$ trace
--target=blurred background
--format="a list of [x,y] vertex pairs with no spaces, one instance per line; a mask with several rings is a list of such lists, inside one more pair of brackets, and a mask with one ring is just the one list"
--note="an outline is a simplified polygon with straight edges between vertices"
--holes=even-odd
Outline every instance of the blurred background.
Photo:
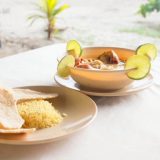
[[0,57],[4,57],[10,55],[37,48],[44,46],[67,41],[71,39],[75,39],[85,46],[114,46],[134,49],[142,43],[153,43],[157,45],[158,49],[160,49],[160,0],[93,0],[89,1],[83,0],[26,0],[28,1],[20,0],[0,0]]

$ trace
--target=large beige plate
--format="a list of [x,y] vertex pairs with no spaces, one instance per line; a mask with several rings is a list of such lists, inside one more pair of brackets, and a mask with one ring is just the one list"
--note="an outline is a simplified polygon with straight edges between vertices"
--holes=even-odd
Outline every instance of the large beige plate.
[[58,97],[53,99],[53,101],[55,108],[59,110],[62,113],[66,113],[68,116],[64,118],[64,121],[59,125],[55,127],[44,129],[38,130],[32,133],[28,134],[21,134],[17,135],[11,134],[0,134],[0,143],[7,144],[22,145],[35,144],[52,142],[53,141],[58,140],[67,136],[69,136],[73,133],[76,132],[90,124],[94,119],[96,117],[97,111],[97,107],[93,100],[91,99],[87,96],[79,92],[65,88],[56,87],[50,86],[34,86],[30,87],[24,87],[27,88],[32,89],[37,91],[41,91],[49,93],[58,93],[59,95]]
[[95,96],[125,96],[129,95],[134,94],[151,86],[153,82],[153,78],[151,74],[148,75],[145,79],[141,80],[136,80],[131,84],[122,89],[118,90],[109,91],[105,91],[91,90],[87,88],[83,88],[78,84],[70,77],[66,78],[65,79],[60,77],[56,74],[54,78],[57,84],[59,84],[61,86],[75,90],[79,91],[88,95]]

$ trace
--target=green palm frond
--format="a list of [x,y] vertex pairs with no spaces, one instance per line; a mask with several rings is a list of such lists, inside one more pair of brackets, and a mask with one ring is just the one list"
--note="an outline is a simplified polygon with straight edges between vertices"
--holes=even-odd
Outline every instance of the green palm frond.
[[48,17],[50,17],[52,13],[52,12],[55,8],[58,2],[57,0],[41,0],[41,1],[40,5],[44,13],[45,12],[46,13]]
[[52,16],[55,16],[60,13],[69,8],[70,6],[66,4],[63,5],[53,11]]
[[48,7],[48,11],[51,13],[54,9],[57,4],[57,0],[47,0]]
[[46,17],[47,16],[37,15],[32,15],[28,17],[28,20],[32,20],[30,24],[31,26],[36,20],[41,19],[45,19]]
[[27,18],[29,19],[42,18],[47,18],[45,16],[39,15],[32,15]]

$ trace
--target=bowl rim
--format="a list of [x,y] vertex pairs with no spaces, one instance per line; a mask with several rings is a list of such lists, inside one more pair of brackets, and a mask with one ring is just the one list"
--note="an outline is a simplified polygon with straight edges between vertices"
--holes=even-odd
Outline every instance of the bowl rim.
[[121,47],[107,46],[88,46],[81,49],[96,49],[100,48],[98,49],[103,48],[101,49],[108,48],[118,49],[127,50],[133,52],[137,51],[135,50]]
[[114,73],[112,72],[116,73],[114,72],[122,73],[122,72],[126,73],[131,71],[136,70],[136,68],[126,69],[112,70],[105,70],[91,69],[87,69],[75,67],[71,67],[69,66],[70,69],[83,71],[88,72],[88,71],[91,72],[101,73],[99,72],[106,73]]
[[[83,71],[88,72],[86,71],[93,72],[97,72],[95,73],[100,72],[104,73],[107,72],[105,73],[119,72],[117,73],[121,72],[125,72],[126,73],[130,71],[136,70],[136,68],[125,69],[121,69],[115,70],[117,69],[113,70],[105,70],[91,69],[87,69],[75,67],[71,67],[69,66],[70,69]],[[107,46],[106,47],[104,46],[95,46],[93,47],[84,47],[83,50],[88,49],[98,49],[103,48],[101,49],[106,48],[113,48],[113,50],[116,49],[129,50],[127,51],[135,52],[135,50],[130,49],[126,48],[116,47],[109,46],[111,47]],[[125,63],[124,64],[125,66]]]

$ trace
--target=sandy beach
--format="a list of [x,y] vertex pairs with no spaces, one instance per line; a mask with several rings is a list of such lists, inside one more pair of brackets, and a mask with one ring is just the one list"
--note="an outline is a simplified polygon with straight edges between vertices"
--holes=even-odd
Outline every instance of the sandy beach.
[[21,0],[0,0],[0,38],[1,42],[0,57],[6,56],[19,53],[24,51],[52,44],[61,42],[65,42],[70,39],[76,39],[84,45],[94,46],[97,45],[114,46],[131,48],[135,48],[139,45],[143,43],[155,43],[160,50],[160,38],[156,37],[148,36],[144,35],[140,35],[136,33],[126,32],[124,31],[129,29],[132,30],[138,27],[147,28],[157,29],[159,26],[158,13],[154,13],[145,19],[136,13],[140,5],[146,1],[144,0],[136,0],[132,1],[124,0],[94,0],[90,1],[80,0],[75,1],[73,0],[61,0],[60,3],[68,3],[71,7],[58,16],[57,23],[57,28],[65,28],[65,31],[56,34],[52,41],[48,41],[46,37],[46,33],[44,32],[45,26],[45,21],[38,21],[31,26],[29,20],[28,22],[27,17],[35,12],[35,9],[33,3],[38,2],[37,0],[29,0],[25,1]]

